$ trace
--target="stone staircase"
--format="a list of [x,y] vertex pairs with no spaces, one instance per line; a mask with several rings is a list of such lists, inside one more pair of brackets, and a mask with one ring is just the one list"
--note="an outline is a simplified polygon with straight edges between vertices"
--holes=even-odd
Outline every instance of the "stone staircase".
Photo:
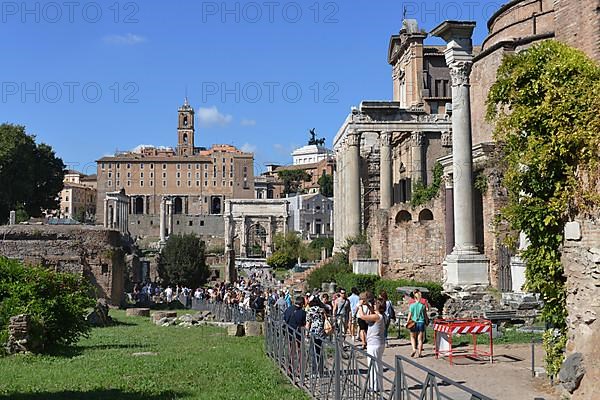
[[304,292],[307,290],[306,281],[308,279],[308,275],[315,270],[332,261],[332,257],[330,257],[325,259],[318,262],[314,267],[302,272],[294,273],[284,281],[284,286],[290,288]]

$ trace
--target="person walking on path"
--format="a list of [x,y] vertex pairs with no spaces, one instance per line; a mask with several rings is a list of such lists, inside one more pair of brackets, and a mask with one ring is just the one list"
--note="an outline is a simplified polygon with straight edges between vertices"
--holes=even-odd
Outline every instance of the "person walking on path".
[[[369,305],[373,306],[373,295],[369,292],[362,292],[360,295],[360,301],[358,306],[357,317],[358,317],[358,311],[363,312],[361,313],[367,315],[371,313]],[[367,348],[366,338],[368,327],[368,323],[363,319],[357,318],[358,325],[359,329],[359,336],[362,346],[363,350]]]
[[[385,347],[385,327],[386,323],[385,310],[385,302],[381,299],[376,299],[374,306],[367,302],[361,305],[358,310],[358,318],[368,324],[368,328],[366,336],[368,358],[369,372],[370,370],[369,381],[371,390],[377,392],[383,389],[382,379],[383,371],[381,364]],[[369,314],[364,313],[363,309],[363,305],[369,310]]]
[[335,316],[335,320],[338,332],[345,336],[347,333],[348,323],[350,312],[350,302],[346,297],[346,293],[344,289],[341,289],[339,295],[335,301],[333,307],[333,315]]
[[352,287],[351,294],[348,298],[349,302],[350,302],[351,316],[349,323],[349,329],[351,336],[352,334],[353,341],[357,341],[356,320],[356,315],[360,299],[358,290],[356,287]]
[[421,292],[417,289],[413,291],[413,295],[415,302],[410,305],[409,308],[408,320],[411,320],[415,322],[414,326],[410,330],[410,337],[412,349],[411,357],[414,357],[416,353],[418,357],[422,357],[423,347],[423,337],[425,329],[425,319],[426,307],[421,301]]
[[321,376],[323,372],[322,351],[322,342],[326,337],[325,328],[324,330],[326,314],[322,303],[317,296],[314,295],[309,298],[309,307],[306,320],[306,328],[312,337],[312,343],[313,341],[311,358],[312,362],[312,374]]
[[385,326],[385,334],[384,332],[386,346],[388,346],[388,337],[389,327],[392,320],[396,320],[396,316],[392,301],[388,300],[388,296],[386,291],[381,291],[379,298],[384,302],[385,308],[386,323]]

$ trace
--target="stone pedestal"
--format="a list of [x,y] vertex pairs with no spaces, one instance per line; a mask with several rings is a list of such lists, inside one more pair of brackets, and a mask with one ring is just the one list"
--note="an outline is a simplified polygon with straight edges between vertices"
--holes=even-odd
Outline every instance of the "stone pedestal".
[[488,286],[489,282],[488,273],[489,261],[485,255],[479,254],[456,254],[452,253],[447,256],[443,264],[446,275],[446,279],[444,283],[444,290],[450,290],[457,287],[472,286]]
[[511,271],[512,287],[512,291],[515,292],[520,293],[524,291],[523,288],[526,278],[525,274],[526,268],[526,263],[522,260],[520,256],[512,256],[510,262]]

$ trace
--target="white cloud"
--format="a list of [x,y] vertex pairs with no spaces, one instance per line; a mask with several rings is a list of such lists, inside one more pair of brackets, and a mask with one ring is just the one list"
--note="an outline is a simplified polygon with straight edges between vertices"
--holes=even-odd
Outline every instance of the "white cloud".
[[122,45],[131,46],[139,44],[145,42],[146,38],[140,35],[132,34],[131,32],[127,34],[123,35],[112,34],[114,35],[108,35],[103,38],[104,42],[108,44],[115,45]]
[[204,108],[200,107],[197,112],[198,116],[199,123],[201,126],[208,127],[217,125],[222,126],[228,125],[232,122],[233,118],[230,114],[224,114],[220,113],[216,106],[208,108]]
[[240,123],[240,125],[245,126],[255,126],[257,122],[255,121],[257,120],[249,119],[242,119]]
[[246,143],[241,146],[241,151],[251,153],[255,153],[257,149],[257,146],[249,143]]

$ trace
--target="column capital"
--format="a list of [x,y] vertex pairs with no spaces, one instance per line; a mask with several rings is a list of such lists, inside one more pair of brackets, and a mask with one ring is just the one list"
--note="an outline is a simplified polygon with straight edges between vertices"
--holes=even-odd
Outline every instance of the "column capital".
[[415,131],[411,133],[411,142],[412,146],[422,146],[424,143],[425,135],[423,132],[419,131]]
[[470,74],[472,67],[473,61],[457,61],[449,64],[449,70],[452,82],[452,87],[459,86],[463,86],[470,85]]
[[380,145],[383,146],[390,146],[393,136],[394,132],[390,130],[385,130],[380,133]]
[[346,138],[346,142],[348,146],[359,146],[360,144],[361,132],[355,129],[350,129],[352,130],[349,130]]

